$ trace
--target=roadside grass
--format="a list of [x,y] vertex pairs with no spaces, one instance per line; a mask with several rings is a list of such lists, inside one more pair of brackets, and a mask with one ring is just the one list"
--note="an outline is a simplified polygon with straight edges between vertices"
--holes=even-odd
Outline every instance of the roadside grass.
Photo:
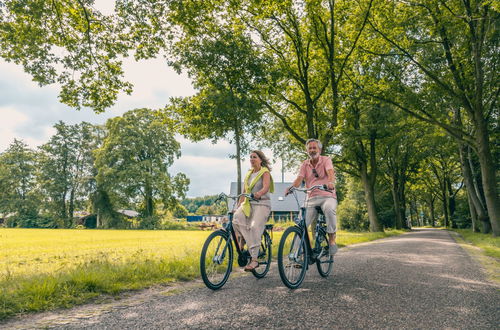
[[468,229],[448,229],[453,233],[452,237],[473,257],[480,262],[490,280],[500,285],[500,237],[494,237],[490,234],[475,233]]
[[383,232],[377,232],[373,233],[369,232],[349,232],[341,230],[337,232],[337,243],[339,247],[365,242],[388,237],[399,235],[406,232],[402,230],[391,229],[387,229]]
[[472,230],[468,229],[448,229],[459,233],[466,242],[478,247],[482,249],[485,255],[499,259],[500,259],[500,237],[494,237],[490,234],[485,234],[472,232]]
[[[123,291],[140,289],[159,284],[166,284],[177,281],[188,281],[199,277],[199,257],[202,245],[211,231],[156,231],[134,230],[68,230],[46,229],[14,229],[0,228],[0,321],[17,314],[67,307],[87,302],[101,295],[116,295]],[[389,230],[384,233],[356,233],[339,231],[337,241],[340,247],[404,233],[401,231]],[[273,232],[273,259],[275,260],[282,232]]]

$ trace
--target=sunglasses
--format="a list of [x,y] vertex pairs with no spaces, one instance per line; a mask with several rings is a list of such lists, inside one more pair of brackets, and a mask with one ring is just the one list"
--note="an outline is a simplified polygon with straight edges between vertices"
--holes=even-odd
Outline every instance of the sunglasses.
[[312,172],[317,179],[319,176],[319,175],[314,167],[312,170]]

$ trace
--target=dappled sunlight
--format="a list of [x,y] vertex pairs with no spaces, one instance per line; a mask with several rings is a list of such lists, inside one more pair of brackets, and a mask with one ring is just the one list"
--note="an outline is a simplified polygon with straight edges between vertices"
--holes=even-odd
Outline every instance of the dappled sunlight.
[[351,295],[343,294],[338,297],[338,299],[339,299],[346,302],[351,303],[356,303],[360,300],[355,297]]
[[191,310],[199,309],[202,305],[202,303],[200,302],[194,301],[190,301],[186,303],[177,307],[178,308],[173,309],[174,312],[183,312]]
[[[461,277],[454,276],[449,274],[441,274],[437,276],[444,278],[453,280],[465,285],[466,284],[478,285],[485,286],[495,286],[494,284],[489,282],[483,281],[478,281],[465,278]],[[457,287],[461,289],[464,287]]]

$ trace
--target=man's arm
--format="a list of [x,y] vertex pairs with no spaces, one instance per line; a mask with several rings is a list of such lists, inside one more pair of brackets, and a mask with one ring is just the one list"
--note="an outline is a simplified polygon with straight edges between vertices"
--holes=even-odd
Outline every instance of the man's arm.
[[[302,182],[304,179],[304,177],[300,175],[298,176],[297,177],[292,184],[293,187],[299,187]],[[287,195],[291,192],[289,191],[291,187],[288,187],[285,192],[285,195]]]
[[333,190],[335,189],[336,179],[335,173],[333,169],[328,169],[327,172],[328,178],[328,182],[327,187],[329,190]]

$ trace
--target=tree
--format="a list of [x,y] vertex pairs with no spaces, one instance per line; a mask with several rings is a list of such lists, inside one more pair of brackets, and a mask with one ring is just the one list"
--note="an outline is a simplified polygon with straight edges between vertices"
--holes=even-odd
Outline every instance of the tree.
[[4,214],[13,213],[17,213],[17,218],[21,220],[29,219],[23,222],[22,226],[36,227],[36,223],[27,223],[37,217],[39,211],[40,197],[36,181],[36,152],[32,150],[22,141],[15,139],[9,146],[7,150],[0,154],[0,213]]
[[[370,29],[381,38],[373,43],[368,52],[380,56],[399,68],[383,77],[388,87],[384,90],[368,90],[369,94],[379,99],[392,104],[425,122],[438,126],[456,138],[470,146],[478,155],[487,207],[494,236],[500,235],[500,204],[497,188],[496,164],[493,159],[490,138],[491,131],[498,116],[497,102],[500,89],[497,71],[499,62],[498,51],[498,8],[487,1],[441,1],[422,0],[409,2],[391,2],[381,1],[375,6],[377,15],[369,20]],[[473,128],[471,135],[455,118],[452,109],[458,109],[466,116]]]
[[[171,104],[167,108],[167,116],[176,123],[177,129],[185,136],[195,141],[208,138],[215,142],[222,138],[230,139],[236,146],[236,152],[238,193],[241,193],[241,165],[242,153],[249,151],[245,136],[252,135],[244,132],[252,132],[256,130],[261,116],[259,103],[256,98],[257,91],[256,86],[262,78],[263,67],[265,63],[258,58],[252,49],[249,37],[236,30],[224,29],[213,31],[205,26],[203,31],[194,32],[192,27],[182,35],[181,40],[175,44],[171,51],[175,57],[173,66],[186,69],[194,81],[195,87],[199,89],[198,93],[191,97],[171,99]],[[229,138],[228,133],[233,137]]]
[[[413,179],[419,168],[421,160],[425,157],[428,152],[427,144],[424,141],[428,135],[433,133],[432,127],[426,127],[420,122],[406,114],[391,108],[390,120],[388,120],[391,124],[386,127],[387,133],[387,137],[380,149],[382,154],[381,171],[384,175],[385,181],[390,186],[393,202],[394,213],[396,218],[395,225],[396,229],[408,228],[406,221],[406,194],[409,182]],[[435,145],[434,148],[438,148],[441,146]],[[426,191],[421,193],[426,196]]]
[[102,147],[97,150],[95,163],[98,170],[97,183],[108,194],[109,198],[114,199],[116,204],[128,205],[138,203],[145,217],[152,217],[155,213],[155,201],[160,199],[166,209],[174,208],[177,204],[177,198],[183,198],[189,184],[189,180],[182,172],[172,177],[168,172],[168,167],[173,164],[174,159],[180,156],[179,144],[174,138],[172,133],[162,119],[158,112],[147,109],[138,109],[129,111],[122,116],[109,119],[106,124],[107,134],[104,140]]
[[379,162],[376,145],[386,134],[385,129],[387,113],[391,110],[376,103],[372,103],[372,100],[359,98],[354,100],[349,109],[342,118],[345,125],[342,130],[341,139],[342,148],[339,157],[341,160],[339,166],[352,175],[359,178],[364,188],[365,198],[370,226],[370,231],[384,231],[379,221],[377,211],[375,200],[375,185],[377,181]]
[[118,30],[118,23],[114,15],[106,16],[93,7],[94,0],[54,0],[50,1],[36,0],[23,1],[17,0],[4,0],[0,6],[0,56],[7,61],[21,65],[41,86],[56,83],[62,87],[59,96],[61,102],[75,108],[90,107],[97,112],[102,112],[116,101],[119,92],[131,93],[132,85],[122,80],[123,74],[121,57],[126,57],[131,46],[128,36]]
[[39,163],[40,171],[39,176],[40,188],[48,197],[48,201],[52,206],[51,211],[59,220],[58,226],[63,227],[67,227],[72,225],[74,212],[78,202],[82,203],[90,196],[89,185],[94,175],[93,170],[93,159],[92,152],[97,143],[96,127],[88,123],[84,122],[73,125],[68,125],[61,121],[54,125],[56,132],[47,143],[40,147],[40,158]]

